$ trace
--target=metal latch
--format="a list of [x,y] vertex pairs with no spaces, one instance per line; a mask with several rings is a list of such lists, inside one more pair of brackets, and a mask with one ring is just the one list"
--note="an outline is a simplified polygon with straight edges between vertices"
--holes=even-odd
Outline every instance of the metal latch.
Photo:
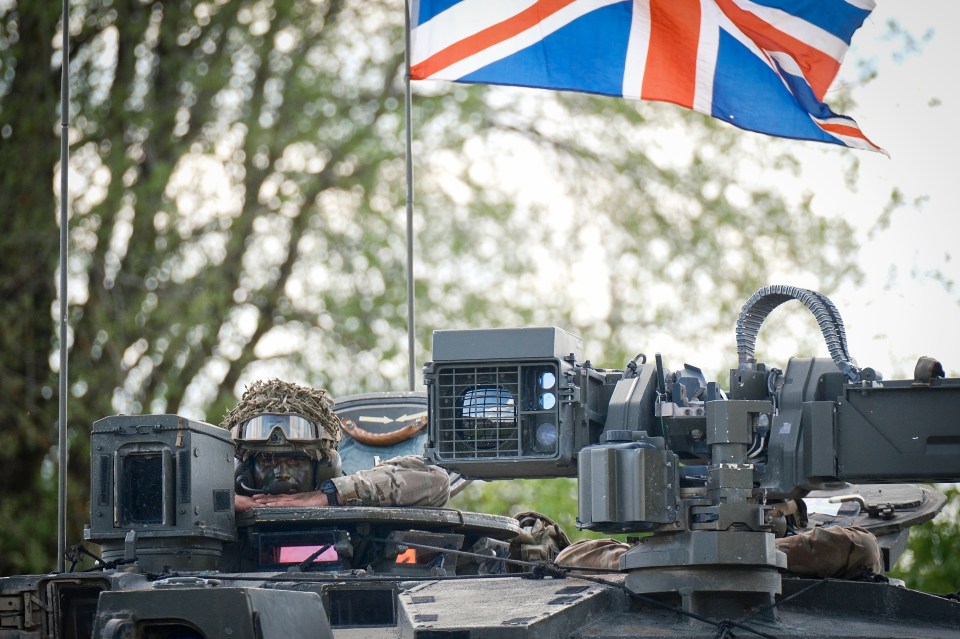
[[829,503],[842,503],[852,501],[858,502],[862,511],[867,512],[870,517],[888,520],[893,519],[895,512],[894,506],[891,503],[870,505],[866,504],[862,496],[858,494],[835,496],[829,498]]

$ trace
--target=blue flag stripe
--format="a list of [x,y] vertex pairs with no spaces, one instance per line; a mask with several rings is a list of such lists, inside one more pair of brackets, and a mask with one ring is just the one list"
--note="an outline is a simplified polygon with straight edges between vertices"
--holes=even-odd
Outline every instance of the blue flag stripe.
[[751,0],[756,4],[781,10],[798,17],[830,33],[841,39],[849,45],[853,35],[869,15],[870,11],[861,9],[843,0]]
[[[618,4],[599,9],[569,24],[521,51],[463,77],[462,82],[499,84],[581,91],[616,96],[622,94],[623,68],[629,32],[630,4]],[[624,20],[624,11],[629,15]]]
[[[798,109],[796,99],[784,85],[782,80],[766,65],[732,36],[722,31],[720,38],[717,69],[714,81],[714,91],[713,116],[747,130],[788,138],[813,140],[840,144],[838,140],[826,133],[814,123],[806,112]],[[815,100],[807,87],[810,97]]]

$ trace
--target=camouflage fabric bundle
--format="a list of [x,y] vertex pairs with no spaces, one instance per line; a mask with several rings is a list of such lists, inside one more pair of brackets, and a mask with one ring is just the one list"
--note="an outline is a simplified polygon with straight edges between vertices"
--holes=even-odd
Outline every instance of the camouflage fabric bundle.
[[620,571],[620,557],[630,549],[632,545],[613,539],[588,539],[576,543],[563,549],[556,557],[556,563],[564,567],[573,568],[600,569],[614,571]]
[[[863,528],[855,526],[816,528],[788,537],[776,539],[776,548],[787,555],[787,568],[791,573],[827,578],[856,579],[865,575],[883,575],[883,567],[878,542],[872,533]],[[620,569],[620,557],[630,549],[631,545],[611,539],[591,539],[579,542],[563,550],[557,557],[556,562],[561,565],[575,569],[579,567],[616,571]]]
[[511,555],[519,558],[524,561],[553,561],[562,550],[570,546],[570,541],[558,524],[548,517],[538,512],[529,511],[516,514],[515,516],[523,532],[511,541]]
[[883,567],[879,546],[875,536],[867,530],[858,526],[815,528],[797,535],[776,540],[777,548],[786,554],[788,562],[787,568],[791,573],[828,578],[855,579],[865,575],[883,575]]
[[321,435],[320,448],[327,450],[336,447],[342,436],[342,429],[339,419],[332,410],[333,401],[327,396],[327,390],[306,387],[276,379],[266,381],[259,380],[252,383],[245,390],[239,403],[225,415],[220,426],[229,430],[258,415],[268,413],[291,414],[300,415],[315,422],[329,435],[329,440]]

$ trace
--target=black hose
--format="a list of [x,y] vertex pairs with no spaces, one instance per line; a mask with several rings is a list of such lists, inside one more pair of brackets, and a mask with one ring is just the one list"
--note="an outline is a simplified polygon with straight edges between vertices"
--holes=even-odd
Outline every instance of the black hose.
[[860,382],[861,372],[850,355],[844,326],[838,310],[830,300],[823,295],[814,291],[786,285],[772,285],[759,289],[744,305],[737,320],[736,335],[739,363],[741,367],[754,362],[756,339],[763,322],[770,312],[785,302],[795,300],[802,302],[814,316],[819,326],[832,359],[839,369],[853,382]]

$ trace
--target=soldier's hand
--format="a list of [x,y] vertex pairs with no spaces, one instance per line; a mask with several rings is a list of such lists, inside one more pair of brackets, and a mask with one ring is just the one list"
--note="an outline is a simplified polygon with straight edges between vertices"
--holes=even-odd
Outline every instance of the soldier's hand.
[[322,490],[302,493],[273,495],[259,494],[252,497],[255,506],[288,507],[305,507],[328,506],[329,502],[326,494]]
[[257,506],[257,504],[251,497],[237,494],[235,497],[235,512],[240,513],[245,512]]

